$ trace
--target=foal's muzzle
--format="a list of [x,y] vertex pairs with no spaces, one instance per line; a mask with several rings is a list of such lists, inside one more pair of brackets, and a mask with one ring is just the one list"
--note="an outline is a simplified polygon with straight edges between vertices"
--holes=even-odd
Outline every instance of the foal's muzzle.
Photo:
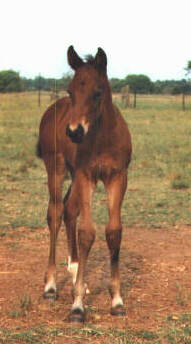
[[83,141],[84,133],[84,129],[82,125],[80,124],[79,123],[78,127],[73,130],[71,129],[69,125],[67,125],[66,130],[66,135],[70,137],[71,141],[75,143],[81,143]]

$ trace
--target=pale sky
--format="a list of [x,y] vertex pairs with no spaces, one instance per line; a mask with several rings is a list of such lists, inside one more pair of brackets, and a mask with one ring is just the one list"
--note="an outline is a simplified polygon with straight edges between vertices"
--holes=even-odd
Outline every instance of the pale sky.
[[78,54],[83,57],[88,54],[95,54],[98,47],[102,47],[108,56],[108,76],[122,78],[129,74],[146,74],[153,80],[180,79],[185,77],[184,67],[191,58],[191,0],[93,0],[0,0],[0,70],[11,69],[18,71],[21,76],[36,77],[40,72],[42,76],[57,78],[70,71],[67,61],[66,56],[68,46],[73,45]]

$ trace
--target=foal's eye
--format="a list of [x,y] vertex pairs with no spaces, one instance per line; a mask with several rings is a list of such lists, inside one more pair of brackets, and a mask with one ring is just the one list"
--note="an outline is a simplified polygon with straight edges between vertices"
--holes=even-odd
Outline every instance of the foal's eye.
[[81,87],[84,87],[85,85],[85,81],[80,81],[80,83],[79,83]]
[[93,98],[96,100],[99,100],[100,99],[102,94],[101,90],[97,90],[99,91],[94,92]]

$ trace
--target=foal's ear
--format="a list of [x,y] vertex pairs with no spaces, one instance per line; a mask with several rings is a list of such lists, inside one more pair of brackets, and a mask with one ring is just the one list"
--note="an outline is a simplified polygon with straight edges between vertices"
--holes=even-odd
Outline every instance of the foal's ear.
[[99,47],[98,50],[98,51],[95,57],[95,63],[96,67],[100,72],[105,74],[107,70],[107,57],[103,49]]
[[73,47],[74,46],[70,46],[68,49],[67,55],[68,59],[68,61],[69,65],[73,68],[72,69],[76,70],[84,64],[83,60],[81,59],[75,51]]

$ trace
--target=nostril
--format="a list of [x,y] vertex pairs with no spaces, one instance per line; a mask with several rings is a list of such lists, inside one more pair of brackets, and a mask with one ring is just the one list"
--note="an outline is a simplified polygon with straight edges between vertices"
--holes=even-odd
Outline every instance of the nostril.
[[84,129],[82,125],[80,123],[77,128],[78,135],[82,137],[84,134]]
[[69,129],[69,125],[67,125],[66,130],[66,135],[69,136],[70,136],[71,132],[70,127]]

